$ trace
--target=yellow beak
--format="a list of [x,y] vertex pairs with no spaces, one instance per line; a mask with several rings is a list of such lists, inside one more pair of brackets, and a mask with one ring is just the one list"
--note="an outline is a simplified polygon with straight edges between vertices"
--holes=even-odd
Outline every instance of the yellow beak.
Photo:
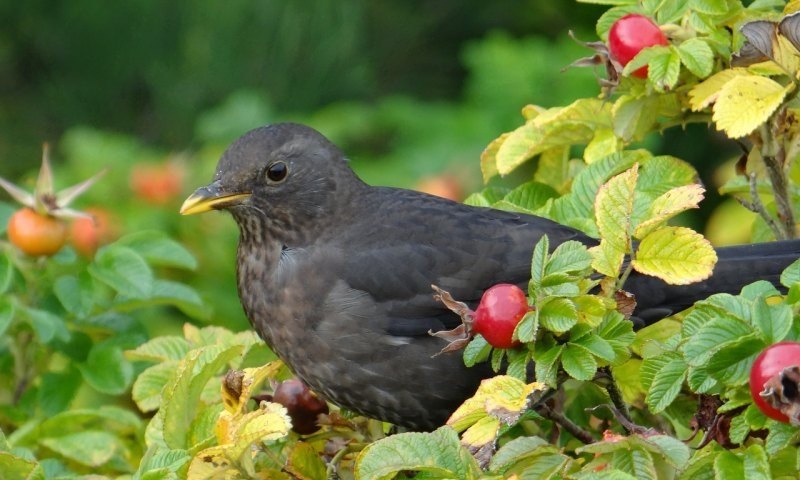
[[232,193],[223,193],[216,184],[212,184],[198,189],[185,200],[180,210],[180,214],[185,215],[189,215],[206,212],[211,210],[223,208],[241,203],[252,195],[248,192]]

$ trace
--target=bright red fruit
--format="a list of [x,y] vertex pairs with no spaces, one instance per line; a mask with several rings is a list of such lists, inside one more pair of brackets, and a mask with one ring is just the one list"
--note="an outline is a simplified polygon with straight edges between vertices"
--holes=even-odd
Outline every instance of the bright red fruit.
[[479,305],[474,314],[474,322],[471,327],[473,331],[480,334],[493,346],[499,348],[509,348],[519,345],[519,341],[514,341],[512,337],[516,326],[529,309],[525,293],[517,286],[510,284],[497,284],[485,291]]
[[[628,14],[615,21],[610,30],[608,40],[610,55],[623,66],[627,65],[642,49],[657,45],[668,45],[668,40],[657,24],[647,17],[639,14]],[[640,78],[647,78],[648,68],[644,66],[633,72],[632,76]]]
[[66,225],[60,219],[47,215],[40,214],[30,208],[26,207],[15,212],[10,218],[8,224],[8,235],[10,242],[27,254],[33,256],[48,256],[57,253],[66,242],[67,234]]
[[292,421],[292,429],[299,434],[310,434],[320,429],[317,423],[318,414],[327,414],[329,410],[327,403],[315,395],[304,383],[297,379],[289,379],[279,384],[275,390],[273,397],[273,401],[282,405],[286,408]]
[[764,388],[764,384],[771,378],[780,373],[787,367],[800,366],[800,343],[794,342],[780,342],[772,345],[759,354],[754,363],[750,372],[750,389],[753,400],[760,410],[769,417],[782,422],[789,423],[789,418],[771,405],[760,395]]

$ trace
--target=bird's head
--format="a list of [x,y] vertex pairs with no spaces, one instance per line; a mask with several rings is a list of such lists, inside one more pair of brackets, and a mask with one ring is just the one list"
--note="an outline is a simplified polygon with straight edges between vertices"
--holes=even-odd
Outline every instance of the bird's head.
[[300,124],[282,123],[258,128],[247,133],[230,145],[220,159],[212,183],[197,189],[182,205],[180,213],[186,215],[215,210],[229,210],[240,225],[256,220],[260,223],[266,222],[271,234],[291,236],[292,232],[305,229],[321,217],[332,214],[335,209],[349,198],[352,190],[363,185],[349,167],[340,150],[316,130]]

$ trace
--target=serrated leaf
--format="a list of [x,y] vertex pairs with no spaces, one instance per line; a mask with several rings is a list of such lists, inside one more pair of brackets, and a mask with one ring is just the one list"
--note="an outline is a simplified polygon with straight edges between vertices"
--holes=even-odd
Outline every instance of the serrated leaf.
[[753,333],[753,327],[743,321],[731,316],[720,315],[713,318],[696,331],[681,347],[688,364],[694,366],[704,366],[710,358],[722,345]]
[[71,275],[65,275],[57,278],[53,286],[53,291],[60,302],[68,312],[79,317],[85,316],[92,310],[93,302],[92,293],[87,285],[82,285],[80,280],[76,277]]
[[88,270],[93,277],[109,286],[119,293],[128,297],[140,299],[147,298],[151,295],[153,284],[153,274],[143,257],[130,248],[113,244],[102,248],[98,251],[93,262],[89,265]]
[[773,478],[770,472],[769,460],[764,449],[761,445],[754,444],[749,446],[744,452],[743,458],[744,476],[747,480],[769,480]]
[[142,372],[136,379],[133,384],[132,391],[132,398],[142,412],[148,412],[158,409],[161,403],[161,393],[165,385],[171,380],[177,366],[178,362],[174,361],[166,361],[150,367]]
[[211,311],[194,289],[181,283],[167,280],[158,279],[153,281],[152,293],[148,298],[144,299],[128,298],[121,294],[115,303],[115,308],[119,311],[129,311],[150,306],[163,305],[169,305],[174,306],[190,317],[203,320],[210,317]]
[[780,278],[780,282],[784,287],[789,288],[795,284],[800,282],[800,258],[786,268],[782,273]]
[[586,381],[593,378],[597,370],[597,361],[589,350],[577,344],[568,343],[561,354],[561,362],[564,369],[571,377],[577,380]]
[[558,333],[566,332],[576,324],[578,317],[576,308],[573,302],[566,298],[555,298],[551,297],[545,302],[540,304],[538,318],[540,325],[547,330]]
[[551,254],[544,271],[545,275],[564,273],[569,274],[579,274],[591,268],[591,264],[592,258],[586,246],[580,242],[571,240],[560,244]]
[[667,363],[657,371],[647,392],[646,400],[648,407],[652,413],[660,413],[672,403],[680,392],[682,386],[687,374],[688,365],[681,359],[676,359]]
[[589,143],[597,129],[611,126],[610,105],[598,99],[583,98],[577,100],[568,106],[548,109],[511,133],[500,146],[496,155],[498,172],[502,175],[508,174],[533,156],[558,146]]
[[694,184],[673,188],[654,200],[650,207],[645,220],[637,225],[634,231],[634,237],[640,239],[653,232],[671,218],[680,213],[689,209],[698,208],[700,202],[704,197],[705,189],[700,185]]
[[[495,208],[500,208],[506,210],[514,210],[532,214],[538,209],[544,205],[547,200],[558,196],[558,194],[551,186],[541,183],[532,181],[523,184],[509,192],[499,203],[495,204]],[[505,205],[515,208],[502,208]]]
[[663,227],[651,233],[642,239],[637,250],[635,258],[632,262],[633,268],[638,272],[658,277],[669,284],[678,285],[684,285],[703,280],[711,276],[717,257],[716,253],[708,241],[701,235],[688,228],[682,227]]
[[681,61],[676,49],[670,46],[668,53],[656,56],[649,61],[648,66],[648,78],[655,86],[656,91],[663,92],[668,91],[673,89],[677,82],[679,77]]
[[648,451],[638,448],[628,450],[618,450],[614,452],[611,463],[613,467],[630,474],[638,480],[654,480],[658,478],[652,456]]
[[752,362],[758,354],[766,345],[756,334],[752,333],[721,345],[709,358],[707,368],[711,376],[731,386],[742,385],[747,383]]
[[689,93],[690,101],[690,105],[693,111],[700,111],[715,102],[720,94],[723,87],[729,82],[735,78],[741,76],[748,76],[749,74],[745,68],[734,68],[721,71],[713,75],[704,81],[694,86]]
[[529,295],[534,298],[538,298],[541,292],[541,285],[545,274],[545,270],[547,263],[549,247],[549,239],[547,235],[543,235],[536,244],[533,251],[531,265],[531,279],[529,283]]
[[119,239],[115,244],[125,246],[133,250],[143,257],[151,265],[165,266],[193,270],[197,268],[197,262],[193,255],[184,247],[161,231],[140,231],[125,236]]
[[467,367],[471,367],[480,362],[482,362],[488,359],[492,348],[481,334],[477,334],[473,338],[467,345],[464,350],[463,357],[464,362]]
[[[517,325],[513,334],[513,338],[522,342],[530,342],[534,340],[538,331],[539,323],[538,316],[539,318],[539,310],[537,309],[526,313]],[[465,359],[466,357],[466,351],[465,353]]]
[[190,428],[191,422],[199,408],[200,396],[206,384],[226,364],[241,353],[243,347],[239,344],[227,347],[212,345],[205,347],[201,347],[190,352],[180,361],[173,381],[164,390],[161,411],[163,418],[163,436],[167,446],[173,449],[187,448],[187,435]]
[[760,296],[753,302],[751,322],[755,327],[764,341],[768,345],[781,341],[790,333],[793,323],[792,309],[785,303],[781,303],[769,306],[764,296]]
[[570,343],[579,345],[587,350],[597,357],[608,362],[613,361],[616,355],[613,348],[609,342],[596,334],[592,333],[575,340],[571,340]]
[[558,361],[561,355],[563,349],[563,345],[556,345],[542,352],[540,348],[534,349],[534,362],[536,380],[545,384],[551,387],[555,387],[557,378],[558,368]]
[[520,461],[525,459],[525,456],[534,452],[541,448],[544,449],[551,449],[552,447],[547,441],[539,437],[533,436],[523,436],[512,439],[499,448],[491,460],[489,467],[490,471],[502,473],[508,468]]
[[405,470],[424,472],[442,478],[455,478],[469,480],[478,478],[480,469],[471,454],[462,447],[454,430],[449,427],[442,427],[431,433],[402,433],[393,435],[368,445],[357,457],[354,472],[356,477],[365,480],[387,480],[394,477],[397,473]]
[[699,38],[695,37],[687,40],[679,45],[677,49],[681,61],[691,73],[702,79],[708,76],[712,71],[714,64],[714,56],[713,52],[707,43]]
[[649,64],[654,59],[661,56],[670,55],[670,47],[662,45],[654,45],[641,49],[625,66],[622,73],[626,76],[630,76],[635,71]]
[[714,108],[713,119],[718,130],[723,130],[730,138],[739,138],[748,134],[767,121],[772,114],[782,103],[787,93],[794,89],[794,84],[790,83],[785,87],[770,78],[754,75],[736,76],[722,86],[719,92]]
[[183,337],[174,336],[163,336],[157,337],[141,345],[135,349],[126,351],[125,354],[126,358],[133,361],[151,361],[156,362],[171,361],[179,361],[189,352],[190,348],[189,344]]
[[613,105],[613,128],[616,135],[627,142],[641,140],[655,128],[660,118],[673,118],[681,115],[681,102],[675,93],[655,93],[647,96],[621,95]]
[[480,166],[484,183],[488,183],[490,179],[498,174],[496,155],[500,147],[506,140],[510,134],[508,133],[504,133],[495,139],[485,148],[480,157]]
[[71,335],[63,318],[49,311],[23,307],[23,312],[25,317],[42,343],[47,344],[55,340],[68,341]]
[[603,128],[597,130],[593,138],[587,145],[584,151],[583,157],[586,163],[590,164],[607,156],[622,150],[624,145],[621,139],[616,136],[612,128]]
[[633,197],[638,175],[638,164],[635,164],[631,169],[614,177],[599,189],[595,203],[595,217],[601,239],[600,245],[589,249],[593,257],[593,268],[604,275],[615,277],[619,274],[619,270],[630,247],[630,225],[633,208]]
[[62,372],[49,372],[42,374],[40,378],[41,382],[37,394],[39,407],[44,415],[51,417],[65,410],[73,400],[82,384],[82,378],[80,372],[75,368],[71,366]]

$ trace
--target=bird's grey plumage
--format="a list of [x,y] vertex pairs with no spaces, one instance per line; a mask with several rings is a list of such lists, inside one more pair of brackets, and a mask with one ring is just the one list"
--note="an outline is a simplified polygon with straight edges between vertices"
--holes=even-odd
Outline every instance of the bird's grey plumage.
[[[455,327],[461,320],[432,297],[431,283],[474,305],[487,287],[501,282],[525,285],[530,275],[531,252],[536,241],[546,232],[552,247],[571,239],[593,246],[597,241],[571,228],[537,217],[467,206],[417,192],[366,185],[353,174],[340,150],[312,128],[294,124],[280,124],[252,130],[230,146],[221,159],[215,177],[215,186],[223,191],[252,193],[244,202],[228,206],[241,230],[238,252],[238,287],[243,307],[254,328],[303,381],[333,402],[367,415],[416,429],[436,428],[490,373],[485,365],[466,369],[458,352],[431,357],[443,347],[443,340],[429,336],[428,331]],[[713,278],[697,287],[669,288],[659,281],[634,276],[629,282],[641,303],[639,311],[656,318],[694,301],[697,293],[717,292]],[[276,161],[288,165],[288,175],[280,182],[269,181],[265,170]],[[757,274],[773,274],[788,263],[789,254],[781,254]],[[721,283],[726,291],[733,291],[756,278],[749,274]],[[797,258],[797,243],[792,244],[791,258]]]

